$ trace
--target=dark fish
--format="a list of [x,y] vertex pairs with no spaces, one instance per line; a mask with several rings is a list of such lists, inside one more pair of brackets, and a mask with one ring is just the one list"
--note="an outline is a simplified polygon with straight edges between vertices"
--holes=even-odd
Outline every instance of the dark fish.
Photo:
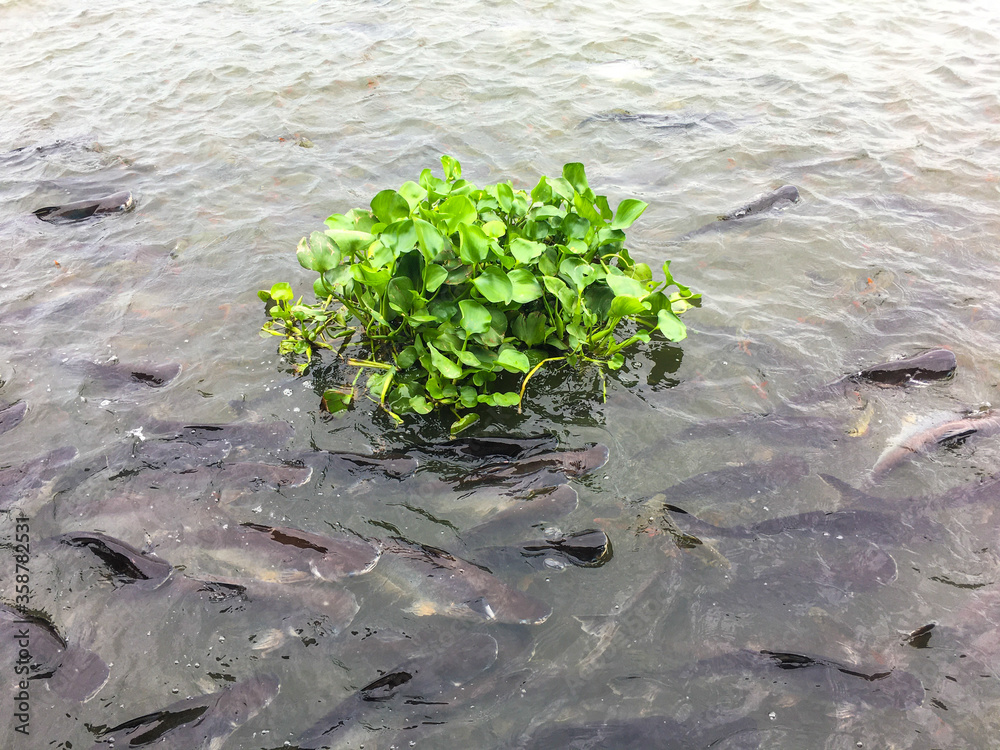
[[537,453],[556,448],[558,441],[553,437],[518,438],[502,437],[478,437],[457,439],[435,445],[417,447],[417,449],[432,454],[463,461],[478,461],[502,458],[513,459],[525,458]]
[[115,578],[126,583],[140,581],[149,582],[156,588],[167,580],[174,571],[171,564],[152,554],[141,551],[123,541],[98,532],[72,532],[56,537],[60,543],[73,547],[90,549],[107,567]]
[[482,523],[462,534],[463,541],[469,546],[477,540],[523,526],[535,526],[546,520],[550,520],[567,515],[578,507],[578,493],[569,484],[562,484],[554,487],[541,489],[531,494],[528,498],[497,512]]
[[218,750],[233,732],[255,716],[268,705],[278,693],[280,687],[278,679],[272,676],[262,676],[248,679],[211,694],[178,701],[158,711],[138,717],[111,728],[101,730],[93,750],[112,747],[135,748],[154,746],[161,750]]
[[449,707],[466,699],[467,685],[497,662],[498,642],[490,635],[474,633],[442,649],[439,654],[411,658],[363,687],[332,710],[299,738],[293,746],[301,750],[327,750],[337,747],[354,747],[352,740],[364,745],[364,734],[379,727],[379,722],[393,722],[397,729],[423,722],[434,722]]
[[781,535],[809,537],[819,536],[840,539],[856,538],[880,542],[895,542],[922,533],[928,536],[933,530],[926,526],[914,527],[909,521],[905,522],[893,514],[863,509],[849,509],[834,511],[811,511],[798,514],[770,519],[749,525],[724,527],[712,525],[694,517],[673,506],[668,506],[667,510],[673,513],[678,524],[684,531],[709,537],[751,539]]
[[776,190],[769,192],[738,208],[719,216],[718,221],[733,221],[764,212],[783,205],[797,203],[800,199],[799,191],[793,185],[784,185]]
[[225,441],[240,449],[251,448],[270,450],[281,448],[289,442],[295,433],[291,424],[283,421],[269,422],[247,422],[224,424],[195,424],[147,419],[142,427],[143,431],[159,437],[199,443],[215,441]]
[[516,746],[521,750],[692,750],[698,748],[717,748],[721,750],[755,750],[760,747],[760,735],[753,719],[745,718],[719,724],[707,724],[701,721],[681,723],[665,717],[650,716],[627,720],[616,720],[578,725],[568,725],[562,722],[544,725]]
[[879,385],[894,386],[907,385],[913,382],[924,382],[949,378],[953,376],[958,364],[954,353],[946,349],[934,349],[925,352],[864,369],[851,376],[852,379],[874,383]]
[[30,496],[56,477],[58,468],[76,458],[77,450],[71,446],[51,451],[47,454],[14,467],[0,469],[0,510],[6,509],[23,499]]
[[412,475],[418,466],[418,461],[410,456],[400,454],[368,455],[342,452],[315,451],[308,453],[300,454],[297,459],[314,468],[325,476],[342,477],[346,475],[364,478],[387,477],[393,479],[403,479]]
[[22,420],[26,412],[27,406],[26,402],[22,402],[0,408],[0,435],[16,427]]
[[742,650],[697,662],[682,673],[686,679],[701,676],[729,681],[732,675],[748,673],[765,681],[768,686],[801,694],[809,692],[818,693],[827,698],[856,705],[863,704],[874,708],[908,710],[918,707],[923,703],[924,689],[919,679],[910,673],[894,668],[868,668],[820,657],[787,652]]
[[988,410],[959,418],[950,418],[920,429],[887,448],[880,456],[871,470],[872,478],[878,480],[913,454],[927,452],[942,446],[960,444],[974,435],[993,435],[1000,431],[1000,411]]
[[671,240],[677,242],[715,230],[723,230],[742,225],[742,220],[774,209],[786,207],[799,201],[800,197],[798,189],[791,185],[784,185],[776,190],[769,192],[738,208],[718,216],[717,220]]
[[69,700],[85,702],[94,696],[106,683],[110,674],[109,666],[96,654],[88,650],[68,644],[49,621],[38,615],[24,613],[0,603],[0,654],[5,665],[12,669],[19,658],[20,649],[27,649],[30,655],[27,680],[46,680],[49,688],[58,695]]
[[594,115],[583,120],[577,127],[580,128],[593,123],[604,122],[612,122],[641,125],[657,130],[684,130],[700,126],[706,126],[730,130],[736,127],[736,123],[723,115],[710,113],[697,114],[685,113],[672,114],[650,113],[632,113],[624,111],[616,111]]
[[953,352],[946,349],[933,349],[925,352],[869,367],[825,385],[813,389],[805,394],[795,398],[794,404],[808,404],[830,399],[836,396],[843,396],[855,388],[857,384],[868,383],[883,387],[898,387],[951,378],[954,374],[957,367],[957,361]]
[[174,380],[181,371],[181,365],[176,363],[156,364],[126,364],[115,361],[103,363],[85,363],[88,374],[103,383],[117,386],[134,385],[140,385],[155,388],[164,387]]
[[830,442],[844,436],[846,431],[842,423],[837,420],[825,417],[769,414],[764,415],[753,414],[730,418],[720,418],[693,425],[682,432],[682,437],[686,439],[697,439],[727,437],[747,433],[760,435],[762,439],[800,445],[809,445],[828,446]]
[[34,211],[35,216],[44,221],[51,223],[63,223],[83,221],[94,216],[98,216],[129,211],[135,207],[135,201],[131,192],[124,191],[101,198],[81,201],[60,205],[40,208]]
[[567,477],[578,478],[598,469],[605,465],[609,457],[609,449],[600,443],[579,451],[557,451],[539,454],[525,458],[489,464],[468,474],[457,482],[458,489],[462,489],[487,484],[505,484],[514,485],[520,490],[563,483]]
[[383,563],[380,567],[393,582],[409,589],[416,601],[409,610],[417,615],[441,615],[484,622],[523,624],[541,624],[551,615],[552,609],[548,605],[509,586],[484,568],[439,549],[394,538],[383,544]]
[[801,457],[788,456],[775,458],[769,462],[750,463],[734,467],[730,467],[697,475],[670,486],[659,493],[664,501],[679,502],[691,499],[701,499],[705,496],[726,500],[746,499],[781,489],[805,477],[809,471],[807,462]]
[[578,567],[601,567],[613,558],[612,542],[602,530],[586,530],[548,539],[544,539],[505,547],[488,548],[474,551],[472,557],[490,567],[498,562],[524,562],[534,568],[540,569],[570,565]]
[[332,537],[285,527],[276,527],[246,523],[238,525],[221,525],[195,532],[196,546],[184,548],[186,566],[209,578],[228,578],[278,583],[290,583],[319,580],[336,581],[368,572],[376,566],[381,552],[368,542],[347,534]]

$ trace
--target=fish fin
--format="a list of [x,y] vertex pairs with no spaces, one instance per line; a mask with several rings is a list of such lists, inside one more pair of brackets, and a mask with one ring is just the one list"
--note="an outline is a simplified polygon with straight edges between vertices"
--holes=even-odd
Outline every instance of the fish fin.
[[869,505],[874,498],[868,495],[837,478],[820,472],[819,477],[841,495],[842,499],[857,502],[863,505]]

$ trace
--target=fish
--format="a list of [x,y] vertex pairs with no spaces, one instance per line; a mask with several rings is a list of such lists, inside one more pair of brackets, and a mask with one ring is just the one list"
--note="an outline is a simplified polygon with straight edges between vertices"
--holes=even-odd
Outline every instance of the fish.
[[950,349],[937,348],[863,369],[849,377],[856,381],[862,381],[885,386],[904,386],[913,383],[924,383],[934,380],[948,379],[954,376],[957,366],[956,356]]
[[180,364],[176,363],[155,364],[149,363],[137,363],[129,364],[120,362],[116,360],[102,363],[90,362],[80,363],[91,377],[102,383],[121,387],[131,385],[137,385],[153,388],[162,388],[169,384],[178,376],[182,369]]
[[692,425],[681,432],[682,439],[697,439],[729,437],[735,434],[758,434],[765,440],[798,445],[812,445],[826,447],[832,442],[845,435],[845,429],[840,421],[827,417],[803,415],[749,414],[731,418],[722,418],[714,419]]
[[535,526],[543,522],[567,515],[578,507],[578,492],[566,483],[532,492],[527,498],[496,512],[485,521],[473,527],[461,535],[463,542],[468,546],[473,545],[479,540],[528,525]]
[[17,426],[23,419],[27,410],[27,404],[24,401],[0,408],[0,434],[5,433]]
[[921,681],[911,673],[895,668],[881,666],[874,668],[845,663],[819,656],[780,651],[746,649],[702,660],[681,671],[682,679],[702,677],[730,682],[733,675],[750,674],[764,681],[769,688],[793,692],[800,695],[807,693],[818,694],[838,702],[881,709],[911,710],[922,705],[925,691]]
[[9,468],[0,469],[0,511],[9,508],[38,494],[39,490],[58,476],[58,469],[73,460],[77,455],[77,449],[73,447],[66,447],[53,450],[39,457]]
[[750,463],[703,473],[674,484],[657,494],[655,499],[667,502],[678,502],[690,499],[702,499],[705,495],[723,500],[749,499],[763,493],[769,493],[784,488],[809,474],[809,468],[805,459],[795,456],[779,456],[770,461]]
[[621,719],[575,724],[560,722],[543,725],[518,742],[517,750],[553,750],[557,748],[567,750],[692,750],[696,748],[718,748],[728,750],[755,750],[760,747],[760,734],[754,721],[748,717],[714,724],[703,720],[681,722],[662,716],[646,716],[632,719]]
[[225,424],[205,424],[170,421],[147,418],[138,429],[152,436],[194,443],[202,443],[214,441],[223,441],[231,443],[233,447],[241,450],[254,448],[270,451],[276,450],[286,445],[294,435],[294,427],[285,421],[264,422],[240,422]]
[[367,455],[355,453],[323,451],[322,450],[299,454],[295,459],[313,467],[323,475],[338,478],[345,476],[365,478],[383,477],[400,480],[408,478],[417,470],[419,463],[417,459],[404,454]]
[[414,656],[362,687],[319,720],[296,740],[293,746],[301,750],[329,750],[336,747],[354,747],[353,741],[364,745],[366,735],[373,730],[387,728],[390,721],[397,729],[425,722],[440,721],[440,715],[450,707],[469,698],[467,685],[494,665],[498,656],[498,642],[493,636],[482,633],[472,633],[442,648],[435,654]]
[[178,559],[201,576],[223,580],[230,579],[239,582],[251,580],[284,584],[311,581],[338,581],[370,572],[381,558],[381,550],[366,540],[344,533],[336,537],[312,533],[293,528],[268,526],[254,523],[216,525],[195,531],[182,549],[177,550]]
[[458,489],[465,489],[485,484],[504,484],[520,490],[563,483],[567,477],[580,478],[604,466],[609,458],[609,448],[601,444],[594,444],[580,451],[557,451],[542,453],[524,458],[490,464],[471,472],[457,482]]
[[836,396],[844,396],[861,384],[868,384],[886,388],[926,384],[933,381],[949,379],[953,377],[957,368],[957,358],[951,350],[940,348],[927,350],[927,351],[874,365],[842,377],[830,383],[814,388],[790,401],[797,405],[806,405],[823,401]]
[[515,562],[527,563],[531,567],[540,569],[565,567],[569,565],[586,568],[603,566],[613,558],[612,544],[606,533],[599,530],[586,530],[539,540],[526,542],[516,545],[475,550],[470,557],[487,566]]
[[736,127],[736,122],[720,114],[710,113],[689,113],[681,112],[673,114],[653,113],[633,113],[625,111],[612,111],[591,116],[581,121],[577,127],[581,128],[591,124],[611,122],[645,126],[657,130],[685,130],[697,127],[712,127],[729,131]]
[[56,536],[55,541],[71,547],[88,549],[99,558],[119,582],[149,582],[153,588],[157,588],[169,579],[175,570],[171,564],[151,553],[143,552],[123,541],[98,532],[73,532]]
[[893,469],[915,454],[928,452],[940,446],[960,444],[974,435],[993,435],[1000,431],[1000,411],[992,409],[974,413],[958,418],[950,417],[926,427],[920,427],[914,432],[904,435],[884,450],[871,469],[871,478],[876,481],[882,478]]
[[800,201],[800,195],[798,189],[792,185],[784,185],[777,189],[760,196],[740,207],[719,215],[717,219],[699,228],[672,239],[671,242],[679,242],[711,231],[728,229],[738,225],[742,225],[742,220],[772,210],[781,209]]
[[408,589],[416,600],[409,611],[417,615],[440,615],[473,621],[518,624],[542,624],[553,612],[549,605],[511,587],[492,574],[489,570],[437,548],[394,537],[382,543],[383,554],[379,569],[393,582]]
[[158,710],[127,721],[113,727],[100,729],[92,750],[101,750],[105,748],[137,748],[154,746],[160,750],[219,750],[231,734],[269,705],[280,691],[280,682],[276,676],[262,675],[249,678],[210,694],[183,699]]
[[51,622],[39,613],[25,613],[0,602],[0,659],[13,672],[13,666],[20,658],[20,649],[27,649],[30,661],[26,680],[44,680],[52,691],[65,699],[83,703],[94,697],[106,684],[110,675],[110,668],[97,654],[89,650],[69,643],[59,633]]
[[83,221],[92,217],[125,212],[132,210],[137,205],[131,192],[123,191],[99,198],[40,208],[33,211],[34,215],[41,220],[50,223],[66,223]]

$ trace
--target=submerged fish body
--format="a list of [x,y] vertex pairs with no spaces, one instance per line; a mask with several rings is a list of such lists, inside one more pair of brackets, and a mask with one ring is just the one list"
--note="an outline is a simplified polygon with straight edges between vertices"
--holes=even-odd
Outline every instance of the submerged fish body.
[[161,388],[172,382],[179,374],[181,370],[181,365],[177,363],[154,364],[150,363],[136,363],[130,364],[113,361],[102,363],[87,362],[83,364],[89,376],[103,384],[120,387],[133,386],[142,386],[152,388]]
[[135,201],[131,192],[125,191],[99,198],[40,208],[33,211],[34,215],[41,220],[51,223],[66,223],[83,221],[94,216],[98,216],[129,211],[135,207]]
[[548,605],[509,586],[484,568],[439,549],[395,538],[383,543],[383,564],[379,567],[395,583],[408,589],[416,601],[410,611],[418,615],[440,615],[483,622],[522,624],[541,624],[551,615],[552,609]]
[[574,725],[561,722],[544,725],[518,744],[518,750],[554,750],[558,748],[572,750],[690,750],[697,748],[723,747],[727,750],[757,750],[760,746],[760,734],[753,719],[745,718],[717,724],[700,721],[682,723],[665,717],[648,716],[626,720],[613,720]]
[[75,458],[77,454],[76,448],[66,447],[51,451],[37,458],[16,466],[0,470],[0,510],[4,510],[34,495],[45,485],[56,478],[58,469]]
[[903,386],[913,383],[920,383],[949,378],[953,376],[957,367],[957,360],[953,351],[946,349],[933,349],[922,353],[876,365],[862,370],[850,377],[855,380],[886,386]]
[[772,492],[785,487],[805,477],[810,471],[805,459],[795,456],[775,457],[769,462],[750,463],[699,474],[670,486],[659,493],[657,498],[669,502],[681,502],[693,498],[701,499],[705,495],[726,500],[747,499],[763,493]]
[[578,507],[578,493],[569,484],[561,484],[534,492],[529,497],[499,510],[477,526],[462,534],[463,541],[468,545],[472,544],[477,540],[509,532],[510,529],[518,529],[525,526],[534,526],[546,521],[567,515]]
[[0,434],[3,434],[17,426],[23,419],[27,410],[27,405],[24,401],[10,405],[0,407]]
[[249,523],[239,525],[227,524],[199,530],[194,534],[194,545],[187,545],[180,552],[201,577],[262,581],[266,583],[293,583],[309,581],[337,581],[373,570],[382,553],[369,542],[348,534],[328,536],[286,527],[275,527]]
[[472,472],[458,481],[459,489],[481,485],[501,484],[513,485],[518,491],[564,483],[567,477],[578,478],[597,470],[607,463],[609,456],[609,448],[601,444],[594,444],[582,450],[576,451],[556,451],[538,454],[529,457],[491,464]]
[[877,480],[883,477],[889,472],[914,454],[924,453],[944,445],[960,443],[975,435],[992,435],[1000,431],[1000,410],[989,410],[959,418],[949,418],[903,436],[885,450],[876,461],[871,471],[872,478]]
[[154,747],[160,750],[218,750],[232,733],[268,706],[280,690],[278,678],[271,676],[261,676],[247,679],[214,693],[175,702],[162,709],[135,718],[101,732],[93,750],[108,748],[131,748]]
[[924,688],[919,679],[910,673],[890,667],[873,668],[840,662],[822,657],[789,652],[742,650],[698,661],[683,672],[685,678],[705,676],[715,679],[728,679],[735,674],[749,674],[764,680],[768,685],[780,690],[792,691],[798,694],[811,693],[839,702],[882,709],[910,710],[923,704]]
[[492,636],[475,632],[429,656],[425,655],[411,658],[379,677],[339,704],[298,739],[293,746],[302,750],[327,750],[340,747],[354,747],[352,740],[363,746],[365,739],[358,733],[379,726],[372,713],[387,722],[391,720],[402,728],[424,722],[435,722],[443,711],[471,697],[468,686],[473,680],[493,666],[498,657],[498,643]]
[[26,649],[30,654],[30,662],[27,666],[26,680],[45,680],[49,688],[58,695],[69,700],[85,702],[94,697],[106,683],[110,674],[109,666],[94,652],[68,643],[48,620],[36,615],[25,614],[0,602],[0,656],[13,673],[13,665],[18,662],[20,649]]
[[577,567],[601,567],[613,558],[612,543],[604,531],[590,529],[561,536],[527,542],[516,545],[477,550],[472,556],[488,565],[493,565],[497,562],[504,563],[526,563],[531,567],[539,569],[560,568],[570,565]]
[[59,543],[72,547],[88,549],[102,561],[115,578],[124,583],[143,581],[156,588],[169,579],[174,570],[171,564],[150,553],[143,552],[123,541],[98,532],[73,532],[61,535],[56,538]]
[[743,224],[742,220],[762,214],[768,211],[780,209],[798,202],[800,198],[798,189],[791,185],[785,185],[777,189],[758,197],[746,204],[728,212],[719,215],[716,220],[672,240],[678,242],[713,231],[730,229]]

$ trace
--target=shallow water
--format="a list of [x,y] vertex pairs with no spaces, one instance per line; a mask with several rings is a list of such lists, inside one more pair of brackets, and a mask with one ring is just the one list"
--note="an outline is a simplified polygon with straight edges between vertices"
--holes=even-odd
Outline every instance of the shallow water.
[[[704,306],[687,314],[690,336],[680,346],[652,341],[610,382],[605,405],[579,395],[598,384],[594,373],[534,377],[523,416],[505,412],[484,420],[482,434],[553,435],[564,450],[600,441],[612,449],[607,466],[574,484],[581,501],[560,529],[602,528],[613,539],[615,559],[599,569],[497,571],[504,580],[552,606],[542,626],[492,625],[411,614],[396,589],[375,571],[347,583],[361,610],[343,633],[311,620],[276,649],[256,648],[287,605],[231,603],[114,587],[83,554],[37,550],[32,559],[33,601],[67,636],[112,662],[110,682],[87,704],[69,704],[35,688],[31,738],[4,734],[3,747],[88,747],[96,731],[256,674],[278,674],[282,692],[225,745],[264,749],[291,742],[341,700],[415,654],[433,654],[472,631],[490,633],[500,644],[490,683],[458,709],[409,733],[380,714],[343,746],[515,747],[550,721],[579,724],[654,716],[720,725],[745,715],[757,724],[763,748],[984,748],[997,730],[997,652],[982,638],[998,571],[996,521],[985,504],[921,511],[940,530],[879,541],[877,550],[792,534],[679,548],[647,498],[695,474],[775,458],[802,458],[808,476],[759,492],[728,486],[669,501],[718,525],[739,525],[843,504],[820,472],[860,487],[886,443],[917,419],[996,401],[1000,310],[996,298],[1000,228],[1000,67],[995,6],[982,2],[682,3],[663,10],[613,2],[208,2],[71,4],[39,0],[0,1],[0,68],[5,71],[0,150],[0,401],[28,403],[25,419],[0,438],[2,467],[16,466],[56,448],[73,445],[81,456],[62,471],[79,468],[154,419],[199,422],[285,419],[297,430],[290,445],[255,444],[247,460],[287,458],[315,449],[371,453],[442,439],[441,425],[415,422],[398,431],[363,407],[334,422],[317,413],[319,371],[297,382],[258,330],[265,317],[255,291],[286,279],[305,292],[312,279],[295,261],[294,244],[330,214],[358,206],[452,154],[476,184],[509,179],[524,188],[570,161],[584,161],[595,192],[651,204],[629,235],[634,256],[656,268],[669,258],[676,276],[704,294]],[[392,532],[463,555],[462,534],[480,521],[482,510],[436,479],[438,466],[425,455],[417,474],[399,480],[332,472],[300,487],[252,493],[229,508],[237,519],[330,533],[331,525],[383,539]],[[885,706],[851,684],[814,692],[691,664],[747,648],[820,655],[827,660],[911,672],[927,690],[921,706]],[[950,381],[902,390],[863,389],[862,397],[792,405],[794,397],[866,365],[938,345],[954,349],[959,373]],[[939,495],[997,471],[1000,448],[993,437],[904,463],[870,492],[877,496]],[[86,525],[69,511],[118,491],[94,481],[47,504],[44,492],[27,505],[33,541]],[[139,204],[131,213],[69,225],[42,224],[34,208],[130,190]],[[678,242],[670,241],[783,184],[797,185],[803,200],[787,209]],[[86,362],[179,362],[182,374],[161,390],[97,379]],[[797,429],[757,419],[691,438],[687,431],[707,421],[775,413],[811,420]],[[928,650],[904,645],[905,634],[932,621],[942,623]],[[666,128],[635,119],[590,118],[622,111],[663,116]],[[199,497],[177,497],[177,519],[199,518]],[[12,604],[13,563],[1,563],[0,597]],[[893,581],[872,581],[888,555],[896,563]],[[905,523],[919,511],[906,503],[890,507]]]

